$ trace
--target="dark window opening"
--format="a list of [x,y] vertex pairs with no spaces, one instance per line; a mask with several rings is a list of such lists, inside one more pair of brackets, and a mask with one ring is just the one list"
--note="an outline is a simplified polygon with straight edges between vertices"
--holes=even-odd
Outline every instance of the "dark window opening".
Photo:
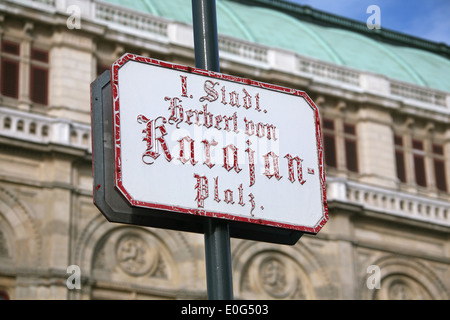
[[427,185],[425,167],[425,160],[423,156],[418,155],[414,155],[414,166],[415,172],[416,182],[419,186],[426,187]]
[[356,132],[356,126],[352,124],[344,124],[345,144],[346,167],[350,171],[354,172],[358,172],[358,163],[357,159],[358,155],[357,153]]
[[337,168],[336,149],[335,137],[331,135],[326,134],[325,136],[324,134],[324,145],[325,161],[326,165],[330,167]]
[[18,99],[19,77],[19,62],[10,60],[6,58],[2,58],[1,63],[1,93],[2,95]]
[[46,105],[48,102],[48,70],[40,67],[32,66],[30,70],[31,74],[30,75],[30,99],[34,102]]
[[358,172],[357,151],[356,141],[354,140],[346,139],[345,141],[345,145],[346,165],[348,170],[354,172]]
[[396,164],[397,176],[400,181],[405,183],[406,181],[406,172],[404,164],[404,156],[403,151],[397,151],[395,152]]

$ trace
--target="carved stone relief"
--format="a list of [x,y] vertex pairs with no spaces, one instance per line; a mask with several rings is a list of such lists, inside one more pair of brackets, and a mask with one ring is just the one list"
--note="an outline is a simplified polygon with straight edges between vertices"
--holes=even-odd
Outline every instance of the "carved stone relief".
[[117,263],[123,271],[133,276],[141,276],[153,272],[158,263],[158,249],[154,246],[151,247],[149,243],[139,235],[130,233],[121,237],[118,241],[115,254]]
[[400,275],[392,275],[382,280],[380,291],[376,295],[376,299],[401,300],[425,300],[432,299],[431,295],[427,291],[420,283],[413,279],[406,276]]
[[100,241],[94,257],[93,272],[96,278],[113,279],[125,281],[135,278],[137,282],[139,278],[148,278],[157,279],[165,281],[170,280],[172,272],[168,266],[170,265],[170,256],[161,241],[151,233],[139,228],[126,227],[116,229],[111,232]]
[[247,264],[241,282],[241,286],[240,290],[245,297],[257,299],[308,299],[312,298],[312,289],[310,281],[308,277],[300,265],[291,257],[280,252],[267,251],[269,252],[261,252],[255,255]]
[[[367,299],[390,300],[415,300],[448,299],[448,293],[442,280],[445,278],[445,273],[442,268],[434,267],[432,263],[396,255],[383,255],[378,253],[363,261],[360,258],[361,264],[361,299]],[[368,265],[372,265],[378,267],[379,274],[366,272]],[[374,277],[380,277],[378,286],[372,288],[369,284],[373,284],[370,278],[375,279]],[[371,252],[367,250],[366,254]]]

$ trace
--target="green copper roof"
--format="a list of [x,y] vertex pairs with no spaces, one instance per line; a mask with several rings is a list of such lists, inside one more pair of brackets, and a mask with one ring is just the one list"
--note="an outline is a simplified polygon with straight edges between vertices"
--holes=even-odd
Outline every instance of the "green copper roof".
[[[392,44],[367,36],[368,29],[360,23],[326,13],[277,0],[260,0],[246,1],[216,0],[218,31],[221,34],[263,45],[292,51],[300,55],[364,71],[372,72],[410,83],[450,92],[450,70],[449,47],[393,32],[381,30],[381,34],[388,38]],[[191,0],[104,0],[103,1],[180,22],[192,24]],[[445,54],[441,55],[424,48],[437,48],[437,52],[443,48]],[[301,14],[310,12],[314,12],[302,20]],[[321,23],[316,22],[318,16]]]

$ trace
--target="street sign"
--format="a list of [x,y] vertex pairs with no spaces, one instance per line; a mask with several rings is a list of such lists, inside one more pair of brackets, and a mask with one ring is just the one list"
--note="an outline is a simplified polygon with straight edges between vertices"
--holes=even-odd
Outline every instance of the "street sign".
[[318,109],[305,92],[242,78],[161,61],[130,54],[126,54],[112,65],[113,137],[114,163],[114,185],[132,207],[146,208],[178,213],[182,215],[212,217],[231,221],[316,234],[328,220],[319,113]]

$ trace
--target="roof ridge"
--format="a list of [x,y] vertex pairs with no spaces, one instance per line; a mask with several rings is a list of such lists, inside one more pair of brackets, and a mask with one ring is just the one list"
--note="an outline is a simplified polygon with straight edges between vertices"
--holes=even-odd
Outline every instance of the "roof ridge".
[[[440,41],[440,43],[410,35],[389,29],[384,28],[378,29],[369,29],[364,22],[359,21],[330,13],[313,8],[307,5],[302,5],[282,0],[244,0],[244,2],[270,7],[270,8],[280,10],[288,14],[303,18],[328,25],[333,25],[337,27],[348,29],[355,32],[361,33],[367,36],[393,44],[404,45],[417,48],[438,54],[450,59],[450,46]],[[227,0],[234,1],[243,2],[242,0]]]

